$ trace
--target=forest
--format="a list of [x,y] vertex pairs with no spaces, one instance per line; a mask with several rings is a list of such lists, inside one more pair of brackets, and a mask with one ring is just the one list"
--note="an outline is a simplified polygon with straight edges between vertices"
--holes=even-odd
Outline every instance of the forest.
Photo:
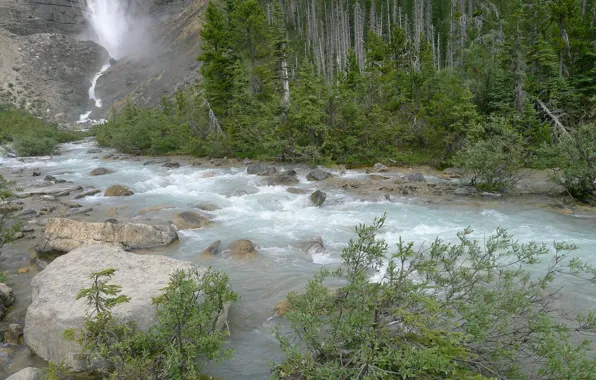
[[[476,151],[489,147],[496,161],[514,162],[519,166],[572,166],[582,160],[580,171],[589,178],[579,180],[588,186],[578,198],[592,198],[596,173],[593,141],[596,112],[596,0],[312,0],[302,1],[212,0],[207,7],[202,31],[201,82],[153,109],[140,109],[130,104],[96,132],[99,143],[133,153],[162,154],[180,152],[208,156],[231,156],[361,166],[382,162],[388,165],[425,164],[441,167],[470,163]],[[571,149],[571,157],[557,154]]]

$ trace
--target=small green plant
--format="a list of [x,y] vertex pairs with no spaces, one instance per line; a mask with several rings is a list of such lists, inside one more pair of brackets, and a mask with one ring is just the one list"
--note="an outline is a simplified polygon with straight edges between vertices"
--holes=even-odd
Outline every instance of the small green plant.
[[7,280],[6,272],[0,272],[0,283],[5,283]]
[[[0,175],[0,253],[2,252],[2,248],[7,244],[11,243],[14,239],[16,234],[22,227],[21,223],[12,220],[12,209],[8,203],[4,203],[13,195],[14,184],[4,179],[4,177]],[[3,273],[0,273],[0,277],[3,277]],[[4,282],[2,279],[0,282]]]
[[[566,256],[575,246],[555,242],[552,250],[542,243],[519,244],[504,230],[500,229],[483,244],[470,239],[471,229],[458,233],[459,242],[453,244],[437,240],[425,248],[399,240],[396,252],[388,256],[388,245],[375,236],[385,221],[384,217],[374,221],[370,226],[361,225],[355,229],[358,236],[342,253],[342,267],[333,271],[324,269],[309,282],[304,294],[290,293],[287,298],[289,305],[286,317],[290,324],[289,331],[275,332],[287,359],[274,368],[274,378],[351,379],[525,379],[529,374],[531,379],[584,379],[593,378],[596,361],[589,353],[589,343],[574,343],[585,333],[596,328],[595,314],[577,317],[576,323],[560,320],[553,302],[558,297],[559,285],[553,290],[550,286],[556,277],[568,274],[595,281],[596,269]],[[526,269],[549,254],[551,261],[542,275],[533,277]],[[331,292],[325,285],[332,279],[345,285]]]
[[49,362],[47,367],[42,370],[41,380],[69,380],[74,379],[70,371],[67,367],[62,364],[58,364],[51,362]]
[[112,314],[112,309],[120,304],[128,302],[129,298],[121,294],[121,287],[106,282],[115,273],[113,268],[91,274],[92,286],[79,292],[77,299],[85,298],[90,306],[83,329],[79,332],[71,329],[65,331],[64,338],[78,341],[89,354],[89,360],[96,363],[101,362],[107,364],[98,370],[111,378],[196,379],[203,364],[208,360],[220,360],[231,357],[232,351],[224,348],[227,332],[223,328],[225,311],[231,302],[236,300],[236,294],[230,290],[228,277],[223,272],[210,270],[203,272],[198,270],[178,271],[172,274],[168,285],[154,301],[157,311],[157,323],[147,331],[140,330],[132,323],[121,324]]

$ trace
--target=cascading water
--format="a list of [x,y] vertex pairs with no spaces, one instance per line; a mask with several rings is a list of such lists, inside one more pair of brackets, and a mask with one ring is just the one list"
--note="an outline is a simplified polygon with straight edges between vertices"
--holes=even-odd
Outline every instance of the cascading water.
[[[93,32],[93,39],[107,50],[111,58],[118,59],[126,54],[125,42],[130,30],[132,23],[130,18],[125,9],[121,0],[88,0],[83,7],[83,14]],[[93,78],[89,90],[89,99],[94,101],[95,107],[102,108],[102,101],[96,97],[95,90],[96,84],[98,80],[109,68],[110,64],[106,63],[101,69]],[[92,110],[80,115],[78,123],[85,124],[89,123],[96,124],[105,122],[105,120],[93,120],[88,117],[92,114]]]

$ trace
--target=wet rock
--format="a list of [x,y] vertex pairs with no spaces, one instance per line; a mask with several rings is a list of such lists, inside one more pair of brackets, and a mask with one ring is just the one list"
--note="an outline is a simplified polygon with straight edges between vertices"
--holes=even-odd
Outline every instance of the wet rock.
[[317,236],[311,240],[303,242],[298,244],[298,248],[309,255],[320,254],[325,252],[325,248],[323,240],[321,236]]
[[20,216],[35,216],[37,215],[37,211],[33,209],[26,209],[20,213]]
[[114,154],[109,154],[102,156],[101,159],[109,159],[114,157]]
[[247,158],[243,160],[242,163],[245,166],[251,165],[252,164],[252,160],[251,160]]
[[14,297],[13,290],[4,283],[0,283],[0,321],[3,318],[7,308],[9,306],[14,302]]
[[10,324],[4,332],[4,342],[11,344],[19,345],[23,343],[23,325],[19,324]]
[[74,199],[80,199],[86,197],[95,195],[101,193],[101,190],[97,189],[91,189],[75,196]]
[[290,171],[285,171],[277,175],[266,178],[264,182],[270,186],[291,186],[296,185],[300,182],[296,175],[298,174],[293,170],[288,170]]
[[460,187],[456,189],[455,188],[454,195],[463,196],[467,196],[472,195],[472,193],[469,188],[464,187]]
[[32,176],[37,177],[37,176],[41,176],[41,173],[40,169],[37,168],[33,169],[33,171]]
[[18,240],[19,239],[23,238],[24,236],[23,232],[19,231],[14,234],[14,239]]
[[149,160],[143,163],[144,167],[145,166],[153,164],[162,164],[170,161],[172,159],[165,157],[167,158],[160,158]]
[[140,210],[137,214],[138,215],[144,215],[152,213],[155,213],[163,210],[168,209],[174,208],[174,206],[168,205],[160,205],[156,206],[153,206],[144,208]]
[[173,219],[174,225],[180,230],[196,229],[204,227],[209,223],[209,219],[206,217],[194,212],[189,211],[185,211],[176,215]]
[[241,259],[249,259],[256,258],[258,255],[257,247],[252,241],[243,239],[232,242],[228,245],[228,249],[230,250],[233,257]]
[[390,179],[390,178],[385,176],[374,174],[370,174],[369,177],[372,180],[377,181],[381,181]]
[[481,194],[484,198],[493,199],[501,198],[503,194],[491,192],[482,192]]
[[406,177],[406,180],[409,182],[426,182],[426,180],[422,174],[418,172],[410,174],[409,173]]
[[74,209],[70,210],[67,214],[68,216],[84,214],[91,212],[93,209],[92,207],[88,207],[86,208]]
[[130,196],[134,194],[133,192],[126,187],[121,185],[112,185],[104,192],[104,196],[108,197],[115,196]]
[[160,166],[167,168],[178,168],[180,167],[180,163],[176,162],[167,162]]
[[166,246],[179,238],[175,229],[172,225],[160,226],[154,226],[136,223],[101,223],[79,222],[73,220],[60,218],[53,218],[48,220],[44,233],[43,240],[36,248],[38,252],[47,252],[51,251],[68,252],[79,247],[100,244],[108,244],[119,245],[127,249],[146,249]]
[[326,198],[326,193],[323,192],[319,190],[318,190],[314,192],[313,192],[310,197],[311,200],[315,206],[319,207],[325,202]]
[[260,163],[256,163],[251,165],[247,168],[247,174],[252,175],[266,176],[271,175],[277,173],[277,169],[275,167]]
[[52,195],[43,195],[41,198],[41,200],[51,202],[56,201],[56,197]]
[[67,181],[63,179],[56,179],[54,182],[54,183],[59,184],[63,183],[67,183]]
[[40,369],[32,367],[27,367],[12,375],[7,378],[6,380],[41,380],[43,376],[43,371]]
[[56,180],[57,179],[53,176],[51,175],[47,175],[44,177],[44,181],[48,182],[52,182]]
[[376,172],[386,172],[390,169],[384,165],[380,163],[376,163],[373,168]]
[[24,198],[33,196],[52,195],[57,197],[64,196],[76,191],[82,190],[82,187],[74,185],[65,185],[60,186],[51,186],[37,187],[23,190],[22,192],[17,193],[17,197]]
[[27,266],[22,266],[24,267],[20,267],[16,272],[16,274],[23,274],[28,273],[31,269],[31,267]]
[[119,223],[118,220],[113,218],[108,218],[110,219],[107,219],[103,222],[106,223],[110,223],[115,224]]
[[287,188],[286,191],[293,194],[307,194],[309,190],[303,189],[292,187],[289,188]]
[[221,240],[217,240],[209,245],[206,249],[201,252],[200,256],[205,257],[215,256],[221,252],[220,245],[221,247]]
[[102,153],[102,150],[98,148],[94,148],[87,150],[87,153],[90,154],[95,154]]
[[277,316],[284,317],[290,309],[292,307],[287,299],[284,299],[277,302],[274,308],[274,310]]
[[51,206],[47,207],[42,207],[39,212],[40,215],[46,215],[51,213],[55,211],[56,209],[56,207],[54,206]]
[[220,207],[212,203],[206,202],[201,202],[194,207],[196,208],[205,211],[212,212],[221,209]]
[[99,167],[97,168],[92,170],[89,175],[92,176],[97,176],[111,174],[115,172],[111,170],[103,167]]
[[332,177],[334,176],[330,173],[320,169],[315,169],[310,172],[307,176],[307,180],[310,181],[321,181]]
[[48,263],[48,262],[45,261],[38,258],[32,258],[30,262],[38,271],[42,271],[43,270],[47,267]]
[[201,272],[205,271],[189,262],[174,259],[159,255],[142,255],[126,252],[114,246],[96,245],[78,249],[57,258],[32,280],[32,302],[26,313],[24,336],[25,342],[33,352],[46,360],[63,364],[78,371],[89,369],[81,356],[81,348],[77,343],[63,339],[63,332],[68,328],[79,329],[83,326],[88,306],[84,300],[76,301],[76,297],[81,288],[89,287],[90,283],[89,277],[92,273],[102,269],[111,268],[117,269],[109,283],[122,286],[122,293],[130,297],[130,301],[116,306],[111,312],[117,321],[133,321],[141,330],[146,330],[156,323],[156,310],[151,298],[159,295],[170,279],[170,275],[176,271],[196,268]]

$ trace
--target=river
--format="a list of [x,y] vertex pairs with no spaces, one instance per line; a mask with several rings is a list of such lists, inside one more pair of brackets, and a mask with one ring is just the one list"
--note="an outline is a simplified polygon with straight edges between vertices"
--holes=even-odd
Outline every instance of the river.
[[[268,378],[271,361],[281,360],[280,350],[271,330],[281,319],[274,316],[273,306],[290,291],[302,289],[307,281],[324,266],[337,266],[342,249],[353,236],[354,225],[369,222],[386,212],[387,222],[380,235],[392,246],[401,236],[420,245],[439,238],[455,242],[457,232],[468,226],[474,228],[474,238],[484,239],[499,226],[507,228],[520,241],[566,241],[575,243],[580,247],[575,255],[596,265],[596,218],[592,215],[564,215],[521,201],[501,200],[481,203],[440,201],[428,203],[420,199],[401,197],[388,200],[383,197],[357,195],[344,189],[306,180],[307,167],[298,167],[299,188],[308,189],[307,194],[292,194],[283,186],[264,186],[261,177],[248,175],[245,167],[207,167],[184,165],[178,169],[163,168],[159,164],[143,165],[144,159],[101,160],[97,157],[108,153],[86,153],[93,146],[90,141],[80,144],[66,144],[61,147],[62,155],[21,161],[14,159],[0,159],[1,168],[38,167],[43,173],[38,182],[47,174],[85,186],[94,186],[103,190],[113,184],[127,185],[135,194],[130,197],[105,197],[101,194],[76,201],[85,206],[95,207],[90,220],[100,221],[107,218],[154,223],[165,221],[173,213],[188,210],[200,202],[211,202],[221,209],[207,213],[213,223],[206,228],[180,232],[180,242],[163,251],[150,254],[161,254],[224,270],[229,274],[234,289],[240,296],[240,301],[232,307],[230,316],[231,346],[235,349],[234,358],[219,365],[208,365],[209,373],[227,378]],[[236,261],[220,257],[202,258],[199,253],[217,239],[224,245],[236,239],[250,239],[260,247],[260,257],[249,261]],[[582,285],[572,284],[567,301],[570,305],[595,305],[596,299]],[[309,256],[298,249],[297,244],[321,235],[326,248],[325,253]],[[309,194],[319,187],[327,193],[327,200],[320,209],[311,204]],[[94,177],[89,176],[90,171],[99,166],[114,170],[113,174]],[[163,205],[173,207],[156,213],[137,215],[141,209]],[[359,179],[367,176],[361,171],[348,170],[343,176]],[[19,285],[17,275],[11,275],[12,287]],[[17,296],[23,297],[31,289],[18,291]],[[439,178],[427,177],[428,182]]]

